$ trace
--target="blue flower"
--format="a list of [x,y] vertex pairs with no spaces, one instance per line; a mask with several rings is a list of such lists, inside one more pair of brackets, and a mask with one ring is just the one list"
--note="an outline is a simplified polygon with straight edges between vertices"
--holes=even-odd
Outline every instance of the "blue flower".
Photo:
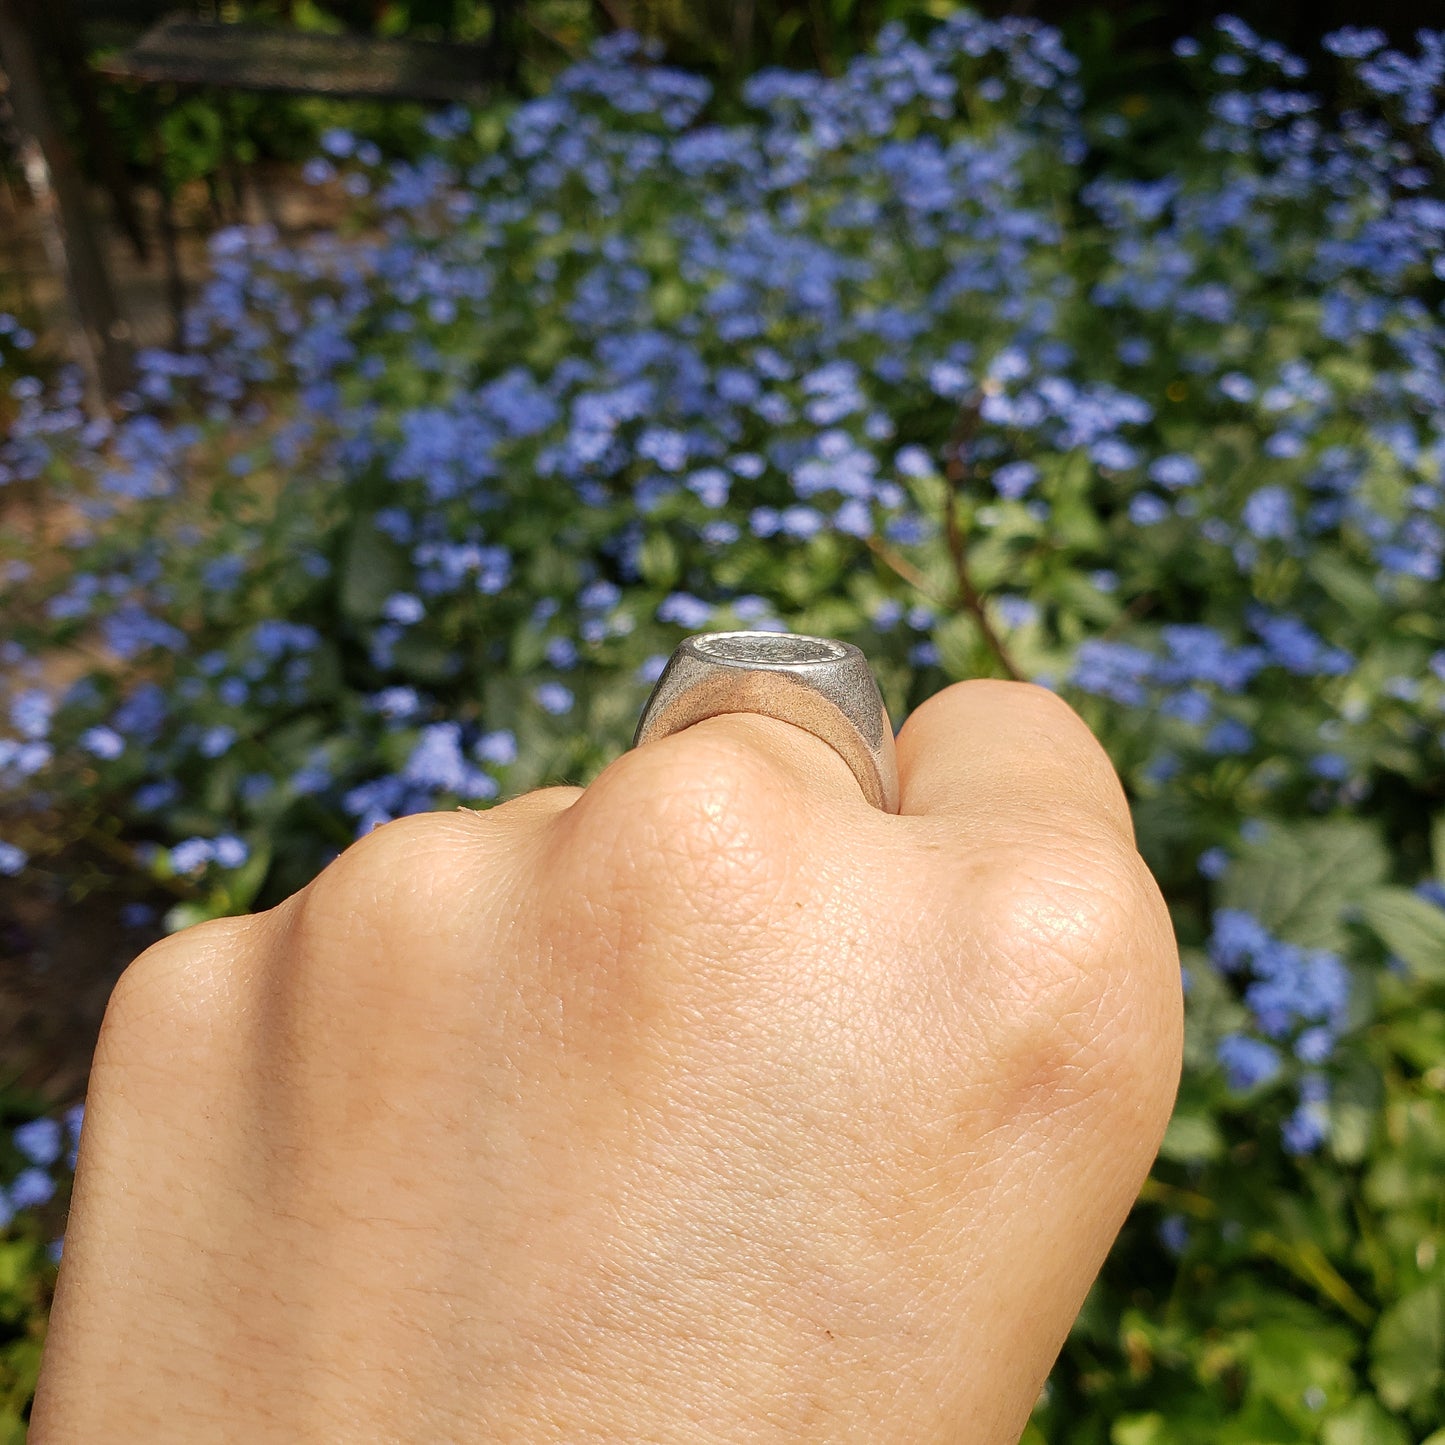
[[1217,1047],[1217,1057],[1224,1070],[1229,1088],[1237,1092],[1245,1092],[1272,1082],[1281,1072],[1281,1060],[1278,1050],[1264,1041],[1243,1034],[1230,1034],[1221,1039]]
[[425,607],[421,600],[413,594],[405,593],[394,593],[384,601],[381,615],[388,621],[405,626],[420,622],[425,615]]
[[1320,674],[1337,675],[1350,671],[1354,659],[1341,648],[1327,646],[1299,617],[1270,614],[1256,607],[1249,612],[1250,624],[1263,642],[1270,659],[1296,675]]
[[1153,655],[1132,645],[1099,639],[1092,639],[1081,644],[1077,651],[1070,681],[1085,691],[1096,694],[1130,706],[1142,706],[1149,695],[1143,683],[1152,674],[1155,664]]
[[314,796],[325,791],[333,780],[330,772],[324,764],[318,763],[301,767],[290,778],[290,789],[299,796]]
[[800,505],[794,505],[783,509],[779,519],[779,529],[786,535],[798,539],[805,540],[816,535],[823,529],[825,520],[823,516],[816,508]]
[[1159,1240],[1171,1254],[1178,1255],[1183,1253],[1189,1243],[1189,1228],[1183,1216],[1176,1214],[1168,1214],[1162,1219],[1158,1228]]
[[1166,501],[1150,493],[1142,492],[1134,495],[1130,501],[1128,511],[1129,518],[1136,526],[1151,526],[1163,521],[1170,515],[1170,507]]
[[16,845],[0,840],[0,876],[15,876],[24,870],[29,861],[29,855]]
[[1211,956],[1221,968],[1232,972],[1244,968],[1269,947],[1271,940],[1267,931],[1260,922],[1249,913],[1234,908],[1220,908],[1213,913],[1213,929],[1209,945]]
[[1238,719],[1226,718],[1215,725],[1206,736],[1203,743],[1205,752],[1214,756],[1240,755],[1249,752],[1253,745],[1253,734],[1249,727]]
[[692,631],[704,628],[712,617],[713,609],[710,604],[688,593],[676,592],[664,599],[657,609],[657,616],[660,621],[673,623]]
[[1149,466],[1147,474],[1150,480],[1161,486],[1174,490],[1191,487],[1198,483],[1202,475],[1202,470],[1197,461],[1186,454],[1176,453],[1156,458]]
[[247,861],[250,852],[249,847],[242,839],[230,834],[221,834],[213,840],[212,856],[219,865],[226,868],[239,868]]
[[1256,537],[1263,539],[1272,538],[1287,538],[1294,534],[1295,524],[1292,498],[1284,486],[1270,485],[1259,489],[1250,496],[1243,510],[1242,519],[1246,528]]
[[996,605],[1000,619],[1007,627],[1025,627],[1037,620],[1039,613],[1038,605],[1030,599],[1014,595],[1005,594],[997,598]]
[[579,655],[576,644],[570,638],[559,636],[549,639],[544,651],[544,657],[550,665],[561,670],[569,670],[576,665]]
[[172,869],[177,874],[184,875],[198,871],[214,859],[214,845],[212,840],[204,837],[192,837],[172,847],[169,855]]
[[78,1150],[83,1124],[85,1106],[82,1102],[65,1109],[63,1116],[70,1143],[66,1156],[66,1167],[73,1171],[76,1166]]
[[236,729],[228,725],[220,724],[208,728],[203,732],[197,746],[201,756],[208,758],[216,758],[227,752],[237,737]]
[[908,445],[899,450],[894,459],[894,467],[901,476],[916,479],[931,475],[937,470],[934,462],[927,450],[917,445]]
[[1218,879],[1227,871],[1230,860],[1226,850],[1218,846],[1212,846],[1199,855],[1196,866],[1201,875],[1210,879]]
[[1349,59],[1363,59],[1387,45],[1387,37],[1384,32],[1376,28],[1365,28],[1354,26],[1344,26],[1325,35],[1321,42],[1324,48],[1334,55]]
[[506,766],[515,762],[518,754],[516,735],[511,730],[494,730],[481,734],[474,746],[474,754],[479,760],[500,766]]
[[1093,443],[1090,449],[1090,456],[1101,469],[1123,471],[1137,465],[1138,453],[1134,448],[1116,437],[1105,437]]
[[1177,718],[1198,727],[1208,720],[1213,710],[1213,703],[1209,695],[1194,686],[1166,696],[1159,709],[1163,715]]
[[538,685],[535,689],[533,695],[539,706],[545,711],[555,716],[560,716],[571,711],[575,701],[573,692],[560,682],[548,681]]
[[37,1167],[28,1167],[20,1172],[10,1184],[7,1191],[10,1203],[16,1211],[43,1206],[54,1196],[56,1189],[55,1182],[47,1172]]
[[603,579],[598,579],[584,587],[578,597],[578,605],[585,610],[610,611],[621,599],[621,591],[613,582]]
[[1164,783],[1179,774],[1182,768],[1181,760],[1172,752],[1164,751],[1155,755],[1144,768],[1143,775],[1146,780],[1157,785]]
[[17,1149],[34,1165],[45,1167],[52,1165],[59,1159],[63,1149],[62,1125],[56,1120],[45,1116],[26,1122],[13,1130],[12,1139]]
[[30,689],[19,693],[11,700],[9,711],[11,723],[23,738],[39,741],[48,738],[51,720],[55,707],[55,701],[49,694],[37,689]]
[[437,722],[423,729],[403,769],[403,780],[419,787],[449,792],[462,796],[478,796],[473,790],[477,785],[495,792],[496,784],[492,779],[473,767],[465,758],[461,744],[461,726],[454,722]]
[[686,480],[686,486],[705,506],[717,508],[725,505],[728,499],[731,483],[731,479],[725,470],[719,467],[707,467],[691,473]]
[[865,538],[872,535],[874,528],[872,516],[868,505],[858,498],[848,498],[832,516],[832,525],[835,531],[858,538]]
[[136,809],[141,812],[159,812],[171,806],[180,797],[180,788],[173,778],[157,780],[143,785],[134,792],[132,800]]
[[1285,1149],[1294,1156],[1315,1152],[1328,1136],[1328,1114],[1321,1105],[1313,1103],[1301,1103],[1281,1125],[1281,1133]]
[[995,489],[1002,497],[1012,500],[1022,497],[1036,484],[1040,476],[1039,468],[1032,462],[1020,460],[1003,465],[993,474],[992,481]]

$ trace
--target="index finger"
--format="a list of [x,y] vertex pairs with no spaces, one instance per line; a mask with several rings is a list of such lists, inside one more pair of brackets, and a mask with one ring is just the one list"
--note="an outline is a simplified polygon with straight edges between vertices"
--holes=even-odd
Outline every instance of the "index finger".
[[1102,745],[1072,707],[1056,694],[1036,684],[985,679],[953,683],[911,712],[897,739],[901,797],[900,814],[947,816],[974,821],[986,832],[1006,831],[1031,837],[1062,831],[1108,831],[1133,848],[1135,839],[1129,805],[1121,781]]

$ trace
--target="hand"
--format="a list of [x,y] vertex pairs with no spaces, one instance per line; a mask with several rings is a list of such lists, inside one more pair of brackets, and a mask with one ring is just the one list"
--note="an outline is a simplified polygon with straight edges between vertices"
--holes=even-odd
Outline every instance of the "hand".
[[1171,1108],[1180,1060],[1180,974],[1169,914],[1134,844],[1127,804],[1108,758],[1066,703],[1032,685],[979,681],[955,685],[917,709],[899,736],[903,814],[872,810],[840,758],[801,729],[752,714],[720,717],[621,756],[586,789],[548,788],[492,809],[405,817],[358,841],[302,891],[265,914],[204,924],[154,945],[125,972],[112,997],[95,1058],[70,1223],[31,1436],[32,1445],[241,1441],[1015,1442],[1072,1320],[1149,1167]]

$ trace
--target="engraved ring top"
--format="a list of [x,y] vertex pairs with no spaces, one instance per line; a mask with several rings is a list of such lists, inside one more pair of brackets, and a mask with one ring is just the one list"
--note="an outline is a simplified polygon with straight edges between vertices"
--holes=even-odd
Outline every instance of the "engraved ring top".
[[639,719],[634,746],[675,733],[705,719],[727,713],[752,712],[797,725],[829,745],[851,768],[868,802],[887,812],[898,811],[899,787],[892,725],[867,660],[856,646],[832,639],[798,634],[736,631],[694,635],[683,640],[665,666]]
[[791,665],[840,661],[847,656],[847,649],[842,643],[818,637],[767,632],[727,632],[702,635],[691,640],[697,651],[716,661],[750,666]]

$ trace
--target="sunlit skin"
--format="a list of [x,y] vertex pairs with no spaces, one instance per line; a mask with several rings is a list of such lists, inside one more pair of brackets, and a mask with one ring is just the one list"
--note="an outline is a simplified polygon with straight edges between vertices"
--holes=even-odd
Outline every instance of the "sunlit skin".
[[975,681],[951,686],[911,714],[899,738],[902,814],[872,810],[839,757],[795,726],[748,714],[716,718],[622,756],[586,788],[547,788],[491,809],[405,817],[359,840],[305,889],[266,913],[191,928],[144,952],[116,987],[96,1056],[64,1257],[30,1439],[34,1442],[710,1441],[1015,1442],[1080,1303],[1149,1168],[1173,1102],[1182,1046],[1179,959],[1166,908],[1135,846],[1126,799],[1105,753],[1066,703],[1031,685]]

